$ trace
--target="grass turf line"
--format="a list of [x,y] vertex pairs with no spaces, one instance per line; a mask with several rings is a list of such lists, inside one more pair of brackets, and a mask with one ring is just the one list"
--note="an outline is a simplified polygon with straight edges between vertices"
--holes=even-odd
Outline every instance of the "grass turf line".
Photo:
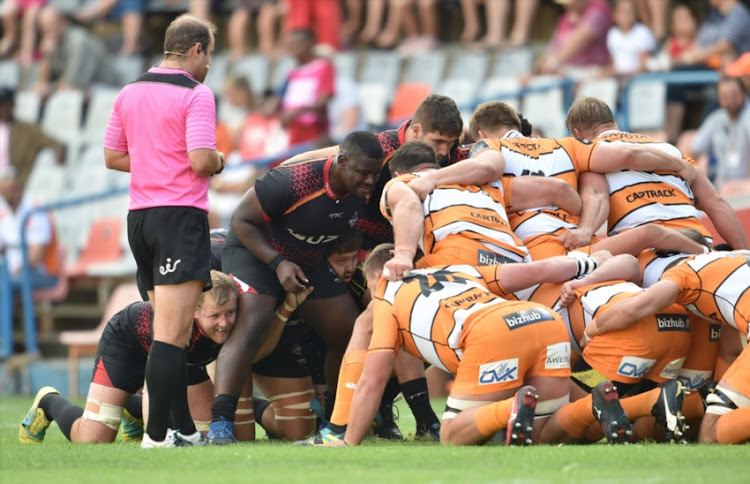
[[[262,439],[256,442],[222,447],[141,450],[137,444],[118,441],[110,445],[70,445],[53,422],[42,445],[21,445],[18,440],[18,427],[32,401],[30,397],[0,398],[0,483],[56,482],[87,483],[177,483],[198,482],[309,483],[315,481],[330,483],[344,482],[435,483],[522,482],[640,482],[688,483],[705,482],[736,483],[745,482],[750,445],[736,446],[701,445],[675,446],[648,444],[617,447],[600,444],[585,446],[542,446],[526,448],[509,448],[493,445],[481,447],[444,447],[437,444],[410,441],[393,443],[375,439],[358,448],[308,448]],[[408,408],[399,401],[399,424],[405,435],[414,433],[414,421]],[[442,408],[444,400],[434,402],[437,411]]]

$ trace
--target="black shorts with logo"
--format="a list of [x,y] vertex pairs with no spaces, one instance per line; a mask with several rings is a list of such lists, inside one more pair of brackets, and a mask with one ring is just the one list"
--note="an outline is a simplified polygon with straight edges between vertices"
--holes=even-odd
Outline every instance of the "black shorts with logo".
[[[222,249],[222,272],[233,275],[252,287],[260,294],[274,296],[282,300],[286,293],[278,278],[277,273],[248,250],[231,230]],[[340,296],[348,293],[346,287],[329,268],[328,260],[324,258],[315,268],[304,272],[309,281],[309,285],[314,287],[313,291],[308,298],[309,300],[324,299]]]
[[210,289],[210,261],[211,255],[208,219],[205,211],[192,207],[155,207],[146,209],[130,211],[128,215],[128,238],[137,266],[137,282],[141,292],[152,290],[155,285],[172,285],[194,280],[205,281],[204,291]]

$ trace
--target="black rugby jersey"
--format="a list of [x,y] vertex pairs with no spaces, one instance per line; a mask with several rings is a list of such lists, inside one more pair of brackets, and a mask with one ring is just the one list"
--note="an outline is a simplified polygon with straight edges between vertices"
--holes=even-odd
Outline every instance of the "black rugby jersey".
[[269,243],[279,253],[305,270],[315,267],[325,256],[328,245],[342,235],[351,231],[361,216],[367,202],[367,198],[358,198],[350,194],[339,199],[331,187],[329,177],[334,158],[324,158],[282,164],[256,180],[254,188],[263,211],[265,221],[264,232]]

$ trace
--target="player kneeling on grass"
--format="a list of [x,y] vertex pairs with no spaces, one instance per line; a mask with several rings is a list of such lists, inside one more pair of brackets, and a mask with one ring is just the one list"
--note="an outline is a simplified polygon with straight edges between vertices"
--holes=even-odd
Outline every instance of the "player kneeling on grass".
[[[84,409],[68,402],[53,387],[44,387],[38,393],[19,430],[19,438],[22,443],[41,443],[51,421],[55,420],[63,433],[71,442],[104,443],[114,442],[126,404],[134,414],[139,412],[140,408],[128,404],[133,394],[143,385],[146,360],[152,336],[153,312],[149,302],[132,303],[114,316],[107,324],[100,340],[95,361],[94,373]],[[204,366],[214,360],[234,325],[239,294],[252,290],[242,282],[213,269],[211,273],[213,289],[203,293],[195,313],[195,319],[187,351],[189,374],[188,394],[190,402],[209,411],[213,394],[212,385]],[[195,427],[193,420],[209,420],[191,415],[191,409],[173,409],[173,428],[180,429],[168,433],[165,447],[205,445],[205,438]],[[135,419],[126,414],[131,423]],[[201,403],[201,397],[209,399]],[[260,353],[269,353],[269,348]]]

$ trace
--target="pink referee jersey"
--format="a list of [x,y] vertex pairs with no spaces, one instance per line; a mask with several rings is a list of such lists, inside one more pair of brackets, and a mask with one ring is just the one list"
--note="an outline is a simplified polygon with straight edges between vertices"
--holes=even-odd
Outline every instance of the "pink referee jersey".
[[192,170],[188,156],[189,152],[196,149],[216,149],[216,120],[214,95],[210,89],[197,81],[187,71],[154,67],[135,82],[124,87],[117,98],[106,130],[104,146],[109,149],[129,153],[131,174],[129,210],[168,206],[188,206],[208,211],[208,191],[209,179],[198,175]]

